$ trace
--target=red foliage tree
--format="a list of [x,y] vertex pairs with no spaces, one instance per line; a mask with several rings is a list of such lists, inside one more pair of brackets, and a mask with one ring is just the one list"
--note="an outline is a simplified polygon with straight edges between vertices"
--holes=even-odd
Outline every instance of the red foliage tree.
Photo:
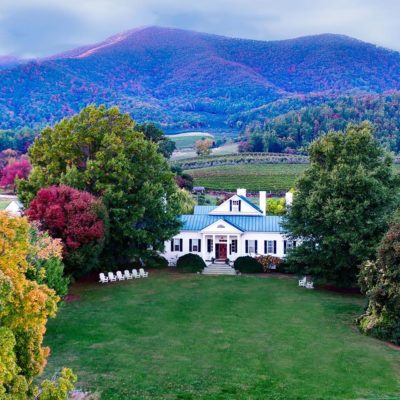
[[26,179],[28,177],[32,167],[28,160],[22,159],[6,166],[2,171],[2,174],[0,182],[0,186],[5,187],[14,187],[16,178],[22,179]]
[[[66,265],[72,273],[79,269],[80,272],[88,270],[88,265],[68,265],[69,264],[88,263],[87,257],[91,252],[86,252],[87,256],[79,258],[71,256],[76,252],[88,246],[94,246],[98,248],[103,242],[105,231],[104,221],[100,217],[98,211],[101,207],[101,202],[95,197],[87,192],[77,190],[68,186],[52,186],[40,190],[26,212],[28,218],[32,221],[38,221],[41,228],[47,230],[53,238],[61,238],[64,245],[64,252]],[[69,263],[68,260],[74,260]]]

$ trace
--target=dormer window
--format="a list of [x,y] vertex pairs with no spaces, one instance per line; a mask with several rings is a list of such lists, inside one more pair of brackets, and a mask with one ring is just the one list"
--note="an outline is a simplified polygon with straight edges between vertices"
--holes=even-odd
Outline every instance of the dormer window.
[[232,211],[235,212],[240,212],[241,208],[241,200],[233,200],[232,203]]

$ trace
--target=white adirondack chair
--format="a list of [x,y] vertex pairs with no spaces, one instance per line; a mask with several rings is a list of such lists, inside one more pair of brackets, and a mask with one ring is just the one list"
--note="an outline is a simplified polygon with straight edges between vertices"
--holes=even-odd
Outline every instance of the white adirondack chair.
[[298,282],[298,286],[301,287],[306,287],[307,281],[306,277],[303,277],[303,279],[300,279]]
[[116,274],[118,280],[120,281],[125,280],[125,277],[123,276],[121,271],[117,271]]
[[108,272],[108,278],[110,282],[114,282],[118,279],[117,278],[113,273],[114,272]]
[[140,268],[139,271],[139,276],[144,278],[148,277],[148,272],[145,272],[143,268]]
[[135,269],[133,269],[132,272],[132,277],[135,279],[140,278],[140,277],[137,270]]
[[125,269],[124,274],[125,279],[130,280],[128,279],[133,279],[133,277],[127,269],[126,271]]
[[109,282],[109,278],[106,277],[104,273],[100,273],[99,275],[100,281],[98,282],[103,283],[107,283]]
[[314,289],[313,282],[311,281],[312,282],[307,282],[306,284],[306,288],[309,289]]

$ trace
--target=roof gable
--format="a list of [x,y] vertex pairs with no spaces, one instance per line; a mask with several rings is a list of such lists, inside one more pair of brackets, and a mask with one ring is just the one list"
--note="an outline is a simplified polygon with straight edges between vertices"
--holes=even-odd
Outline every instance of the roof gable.
[[[263,214],[259,207],[254,204],[248,199],[244,196],[239,195],[235,194],[227,200],[215,208],[211,211],[210,211],[209,215],[230,215],[259,216]],[[240,201],[241,203],[240,211],[236,211],[232,210],[231,203],[233,201]]]
[[240,233],[244,231],[238,227],[234,224],[230,222],[223,218],[221,218],[212,223],[200,231],[203,233]]

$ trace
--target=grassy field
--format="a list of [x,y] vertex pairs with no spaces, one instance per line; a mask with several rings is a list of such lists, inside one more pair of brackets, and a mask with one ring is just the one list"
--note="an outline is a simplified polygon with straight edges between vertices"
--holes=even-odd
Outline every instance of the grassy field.
[[203,186],[208,189],[221,190],[235,190],[241,186],[250,190],[285,191],[293,187],[295,181],[299,176],[308,166],[304,164],[255,164],[251,165],[241,164],[242,165],[220,166],[196,169],[185,171],[194,177],[194,186]]
[[386,344],[360,334],[353,324],[354,318],[362,312],[364,302],[363,297],[300,289],[294,279],[275,277],[207,277],[199,275],[182,275],[171,272],[150,273],[149,279],[103,285],[97,284],[75,284],[71,290],[78,300],[62,305],[56,319],[49,323],[45,343],[53,349],[45,372],[49,377],[61,366],[70,366],[79,376],[78,386],[99,394],[101,400],[143,399],[263,400],[340,399],[400,399],[400,352],[390,348]]
[[208,138],[212,139],[215,137],[211,134],[206,132],[186,132],[188,133],[183,133],[167,135],[168,138],[172,140],[176,143],[176,148],[178,149],[189,148],[193,148],[194,145],[197,140],[201,140],[203,138]]

